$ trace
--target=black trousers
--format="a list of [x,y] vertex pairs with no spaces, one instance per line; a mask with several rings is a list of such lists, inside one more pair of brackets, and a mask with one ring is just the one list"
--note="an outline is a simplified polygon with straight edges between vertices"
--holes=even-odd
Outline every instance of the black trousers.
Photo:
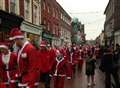
[[44,83],[45,84],[45,88],[50,88],[50,84],[51,76],[50,78],[49,73],[42,73],[40,79],[40,81]]
[[111,75],[113,77],[115,84],[115,88],[120,88],[120,85],[118,72],[116,69],[116,71],[110,72],[105,72],[105,88],[111,88],[112,85],[111,80]]

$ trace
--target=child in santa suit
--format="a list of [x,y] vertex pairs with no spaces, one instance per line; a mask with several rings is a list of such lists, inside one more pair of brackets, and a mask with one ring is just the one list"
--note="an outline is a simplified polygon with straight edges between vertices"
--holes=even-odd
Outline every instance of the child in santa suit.
[[62,52],[59,51],[61,50],[56,50],[56,58],[52,69],[51,76],[53,77],[54,83],[54,88],[64,88],[64,85],[65,77],[67,77],[67,79],[71,79],[70,74],[66,71],[68,71],[67,59],[66,61],[64,54],[63,56]]
[[17,82],[17,76],[18,70],[17,59],[17,55],[14,53],[9,51],[8,46],[6,44],[2,43],[0,45],[0,52],[1,50],[0,59],[0,77],[1,85],[0,86],[3,86],[1,87],[0,88],[8,87],[6,88],[17,88],[16,84]]

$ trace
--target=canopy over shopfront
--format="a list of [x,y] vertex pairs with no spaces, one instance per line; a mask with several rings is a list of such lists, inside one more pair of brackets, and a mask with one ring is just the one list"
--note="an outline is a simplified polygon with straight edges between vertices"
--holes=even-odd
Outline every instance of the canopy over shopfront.
[[0,10],[0,41],[5,41],[9,36],[9,32],[12,27],[17,27],[15,26],[19,27],[20,27],[20,26],[24,19],[23,18],[12,13],[9,13],[2,10]]

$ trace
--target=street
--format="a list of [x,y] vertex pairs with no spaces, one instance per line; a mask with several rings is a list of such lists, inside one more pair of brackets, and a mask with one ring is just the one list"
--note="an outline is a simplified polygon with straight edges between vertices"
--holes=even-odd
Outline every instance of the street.
[[[66,80],[65,83],[65,88],[88,88],[87,86],[87,82],[85,72],[85,64],[84,64],[82,72],[80,72],[76,71],[75,77],[71,80]],[[94,87],[88,87],[90,88],[104,88],[104,77],[102,73],[97,69],[96,68],[95,82],[96,85]],[[53,88],[52,86],[51,88]]]

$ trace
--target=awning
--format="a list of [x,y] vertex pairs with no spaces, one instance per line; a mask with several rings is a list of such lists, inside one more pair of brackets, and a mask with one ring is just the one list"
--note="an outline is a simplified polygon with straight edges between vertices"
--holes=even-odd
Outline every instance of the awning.
[[8,31],[8,30],[12,28],[10,27],[18,26],[19,27],[24,19],[23,18],[12,13],[9,13],[2,10],[0,10],[0,31]]

